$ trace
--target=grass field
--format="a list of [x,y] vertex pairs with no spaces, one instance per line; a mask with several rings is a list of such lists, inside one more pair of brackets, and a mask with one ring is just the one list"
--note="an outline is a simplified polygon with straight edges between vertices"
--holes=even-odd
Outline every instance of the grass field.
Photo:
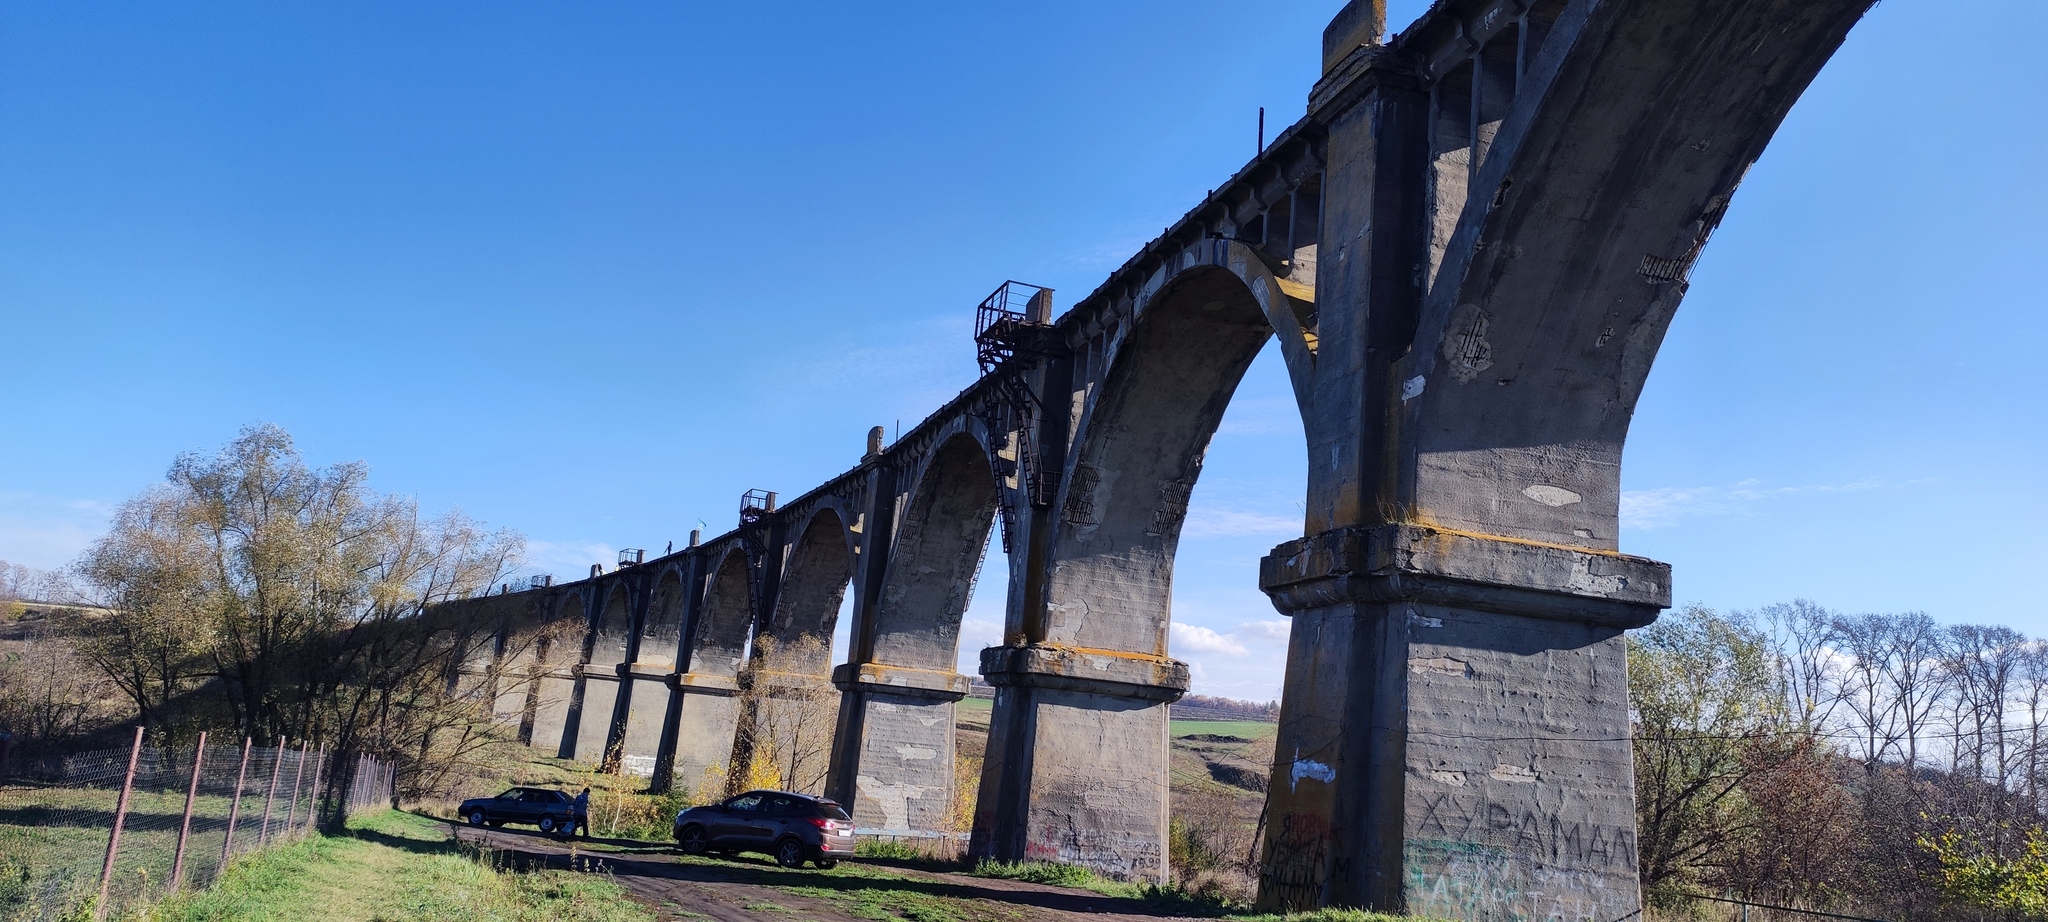
[[1170,735],[1177,738],[1204,734],[1224,736],[1233,736],[1249,740],[1256,740],[1274,735],[1277,731],[1277,724],[1269,722],[1252,720],[1171,720],[1170,725]]
[[410,814],[384,811],[350,820],[348,836],[322,836],[235,861],[208,892],[175,897],[134,918],[139,922],[264,922],[315,918],[335,922],[424,919],[477,922],[649,922],[653,917],[627,899],[617,883],[603,875],[547,870],[516,871],[500,866],[490,855],[456,844],[442,824]]

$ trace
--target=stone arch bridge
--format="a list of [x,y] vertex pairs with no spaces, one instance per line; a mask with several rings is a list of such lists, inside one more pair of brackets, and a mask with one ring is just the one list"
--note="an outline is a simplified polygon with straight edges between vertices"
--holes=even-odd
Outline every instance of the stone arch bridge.
[[[981,653],[980,672],[998,690],[970,847],[981,856],[1073,862],[1126,878],[1163,879],[1167,836],[1167,705],[1187,689],[1187,668],[1167,656],[1170,584],[1178,534],[1204,453],[1241,374],[1268,340],[1278,338],[1305,425],[1310,469],[1304,533],[1262,561],[1261,585],[1294,626],[1264,834],[1260,904],[1276,909],[1358,904],[1448,918],[1624,920],[1639,910],[1623,630],[1651,622],[1670,599],[1667,566],[1618,553],[1619,460],[1634,404],[1696,259],[1752,161],[1872,0],[1445,0],[1389,41],[1381,0],[1352,0],[1323,34],[1323,71],[1304,117],[1059,317],[1047,291],[1008,284],[983,305],[977,336],[986,374],[891,445],[876,430],[860,463],[792,500],[750,499],[737,530],[588,579],[482,599],[503,617],[471,662],[502,717],[535,746],[577,758],[620,758],[664,785],[693,785],[730,764],[750,644],[829,637],[847,592],[853,594],[848,661],[799,664],[841,693],[824,785],[869,828],[936,829],[952,796],[953,708],[969,685],[954,669],[960,619],[976,578],[1007,580],[1005,642]],[[990,528],[1008,548],[1009,573],[978,573]]]

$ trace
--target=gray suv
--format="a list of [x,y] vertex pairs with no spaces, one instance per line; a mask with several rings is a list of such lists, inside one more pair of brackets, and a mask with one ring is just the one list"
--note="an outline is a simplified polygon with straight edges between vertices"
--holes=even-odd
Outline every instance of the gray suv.
[[790,792],[758,790],[738,795],[720,803],[681,810],[674,820],[673,835],[680,849],[689,856],[716,853],[727,857],[742,851],[769,854],[783,867],[800,868],[807,859],[823,870],[831,868],[853,851],[854,827],[846,811],[833,800]]

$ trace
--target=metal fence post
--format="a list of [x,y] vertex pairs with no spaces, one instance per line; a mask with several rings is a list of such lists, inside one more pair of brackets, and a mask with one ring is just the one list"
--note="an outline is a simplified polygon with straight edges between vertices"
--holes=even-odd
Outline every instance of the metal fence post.
[[310,742],[302,739],[302,745],[296,765],[294,785],[288,808],[288,814],[281,831],[282,836],[288,836],[293,833],[295,825],[297,802],[304,776],[304,770],[307,750]]
[[134,778],[137,769],[144,731],[143,727],[137,725],[124,781],[117,803],[115,815],[105,856],[98,897],[94,909],[96,919],[104,918],[111,880],[124,822],[131,795]]
[[274,750],[273,773],[266,792],[264,813],[259,838],[259,849],[267,846],[269,829],[276,792],[281,775],[282,756],[285,751],[286,740],[280,738],[277,746]]
[[191,819],[196,799],[196,793],[202,769],[206,743],[208,734],[202,730],[197,739],[193,766],[179,834],[174,853],[174,861],[168,890],[174,892],[181,887],[183,864],[190,831]]
[[242,753],[240,767],[232,800],[220,862],[223,868],[227,863],[231,854],[233,838],[239,811],[239,805],[243,795],[245,778],[253,742],[252,738],[246,737]]
[[308,822],[303,832],[308,835],[316,828],[321,800],[320,786],[326,755],[325,744],[317,751],[314,762],[315,771],[310,789],[310,796]]

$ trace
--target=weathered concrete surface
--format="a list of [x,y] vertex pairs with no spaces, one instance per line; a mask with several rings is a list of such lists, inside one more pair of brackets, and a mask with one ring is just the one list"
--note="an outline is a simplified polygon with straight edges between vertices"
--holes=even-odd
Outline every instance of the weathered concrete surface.
[[572,700],[576,690],[576,679],[567,669],[547,671],[537,679],[535,697],[532,707],[533,719],[530,740],[534,748],[564,756],[574,741],[564,739]]
[[962,431],[939,440],[922,471],[905,472],[906,500],[900,516],[879,510],[866,527],[865,563],[879,576],[872,592],[857,596],[848,662],[833,671],[833,683],[843,692],[827,792],[850,804],[857,825],[900,832],[944,832],[954,796],[954,707],[968,691],[969,679],[955,673],[960,625],[1000,501],[988,450],[970,433]]
[[666,683],[667,671],[659,664],[636,664],[629,680],[633,686],[624,727],[620,756],[621,771],[638,776],[652,776],[659,751],[670,691]]
[[737,681],[726,677],[695,674],[679,676],[680,720],[674,759],[674,783],[677,789],[694,794],[715,797],[723,794],[738,722]]
[[614,710],[619,693],[620,683],[618,677],[586,670],[583,674],[583,702],[572,754],[568,757],[583,761],[598,762],[605,758],[607,738],[612,726]]
[[[1294,619],[1286,701],[1278,734],[1261,893],[1270,905],[1404,905],[1413,913],[1460,919],[1615,918],[1638,907],[1623,628],[1647,623],[1668,601],[1668,567],[1640,558],[1394,526],[1338,531],[1284,545],[1264,561],[1261,584]],[[1482,580],[1503,571],[1524,575],[1523,586]]]
[[[875,430],[858,465],[787,504],[749,500],[739,529],[653,561],[537,593],[562,625],[601,605],[586,634],[524,667],[518,643],[501,644],[498,671],[497,713],[517,716],[535,746],[587,753],[598,740],[638,757],[660,716],[653,787],[716,782],[732,757],[736,690],[749,641],[823,636],[847,591],[854,618],[827,787],[869,825],[935,826],[947,804],[958,625],[993,522],[1009,555],[1004,645],[983,652],[982,670],[998,691],[971,846],[981,856],[1067,860],[1122,877],[1165,878],[1165,704],[1186,689],[1185,669],[1168,657],[1172,570],[1181,526],[1209,441],[1248,362],[1276,337],[1303,417],[1310,466],[1303,535],[1264,561],[1260,584],[1294,621],[1260,901],[1274,910],[1357,905],[1474,919],[1623,918],[1636,910],[1621,630],[1650,621],[1670,599],[1665,567],[1618,553],[1619,464],[1631,414],[1692,267],[1749,165],[1870,0],[1444,0],[1386,44],[1382,2],[1357,0],[1332,19],[1307,115],[1056,320],[1043,289],[1019,313],[993,295],[977,338],[985,376],[890,444]],[[619,665],[664,683],[595,677]]]

